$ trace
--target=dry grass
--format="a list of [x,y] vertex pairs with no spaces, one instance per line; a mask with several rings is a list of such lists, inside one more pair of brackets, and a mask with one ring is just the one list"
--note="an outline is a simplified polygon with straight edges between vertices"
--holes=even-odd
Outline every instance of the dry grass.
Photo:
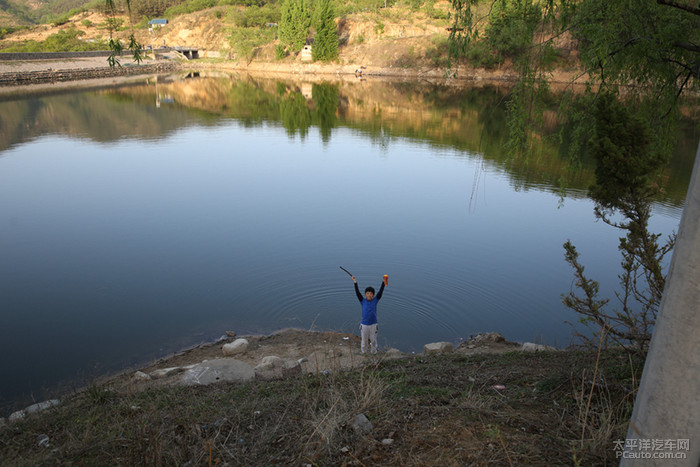
[[[414,357],[392,361],[374,361],[357,370],[314,375],[300,375],[280,380],[195,387],[171,387],[144,391],[116,390],[108,386],[95,386],[65,401],[61,406],[0,429],[0,457],[5,465],[357,465],[389,466],[460,465],[606,465],[615,463],[614,440],[624,438],[624,426],[631,410],[631,390],[635,382],[626,355],[609,353],[597,357],[596,352],[551,352],[534,354],[509,353],[500,355]],[[367,416],[374,428],[367,434],[351,429],[352,418],[361,413]],[[38,446],[37,436],[49,435],[50,448]]]

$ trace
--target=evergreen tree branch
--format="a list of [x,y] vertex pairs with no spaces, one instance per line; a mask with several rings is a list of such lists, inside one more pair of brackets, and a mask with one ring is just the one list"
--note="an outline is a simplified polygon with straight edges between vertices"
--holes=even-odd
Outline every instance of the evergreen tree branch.
[[657,0],[657,3],[660,5],[668,6],[682,10],[695,15],[700,15],[700,8],[689,6],[691,5],[684,4],[677,2],[669,0]]

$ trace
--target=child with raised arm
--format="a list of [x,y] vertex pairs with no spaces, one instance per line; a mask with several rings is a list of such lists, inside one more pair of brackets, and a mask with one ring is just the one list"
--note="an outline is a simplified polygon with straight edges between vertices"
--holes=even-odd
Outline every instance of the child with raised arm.
[[387,278],[385,275],[381,286],[375,298],[375,289],[372,287],[366,287],[364,296],[360,293],[355,276],[351,276],[354,283],[355,292],[362,306],[361,335],[361,353],[365,353],[366,350],[370,349],[372,354],[376,354],[378,350],[377,333],[377,304],[382,296],[384,288],[387,282]]

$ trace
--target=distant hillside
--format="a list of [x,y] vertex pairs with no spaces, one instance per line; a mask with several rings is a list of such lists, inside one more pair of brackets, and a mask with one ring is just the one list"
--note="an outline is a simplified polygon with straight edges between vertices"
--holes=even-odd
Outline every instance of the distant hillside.
[[7,27],[20,26],[44,23],[53,21],[60,16],[65,15],[74,10],[89,9],[94,8],[100,4],[104,4],[104,0],[0,0],[0,27]]
[[13,0],[0,0],[0,27],[13,27],[33,24],[34,22],[31,10],[25,5],[11,1]]

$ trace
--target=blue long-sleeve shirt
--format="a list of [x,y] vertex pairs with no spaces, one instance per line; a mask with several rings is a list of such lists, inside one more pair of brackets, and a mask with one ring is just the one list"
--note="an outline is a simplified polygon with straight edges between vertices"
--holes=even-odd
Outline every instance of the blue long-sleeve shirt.
[[357,283],[354,283],[355,292],[362,306],[362,319],[361,324],[366,325],[377,324],[377,304],[382,296],[384,288],[384,282],[380,287],[379,291],[371,301],[367,300],[360,292]]

